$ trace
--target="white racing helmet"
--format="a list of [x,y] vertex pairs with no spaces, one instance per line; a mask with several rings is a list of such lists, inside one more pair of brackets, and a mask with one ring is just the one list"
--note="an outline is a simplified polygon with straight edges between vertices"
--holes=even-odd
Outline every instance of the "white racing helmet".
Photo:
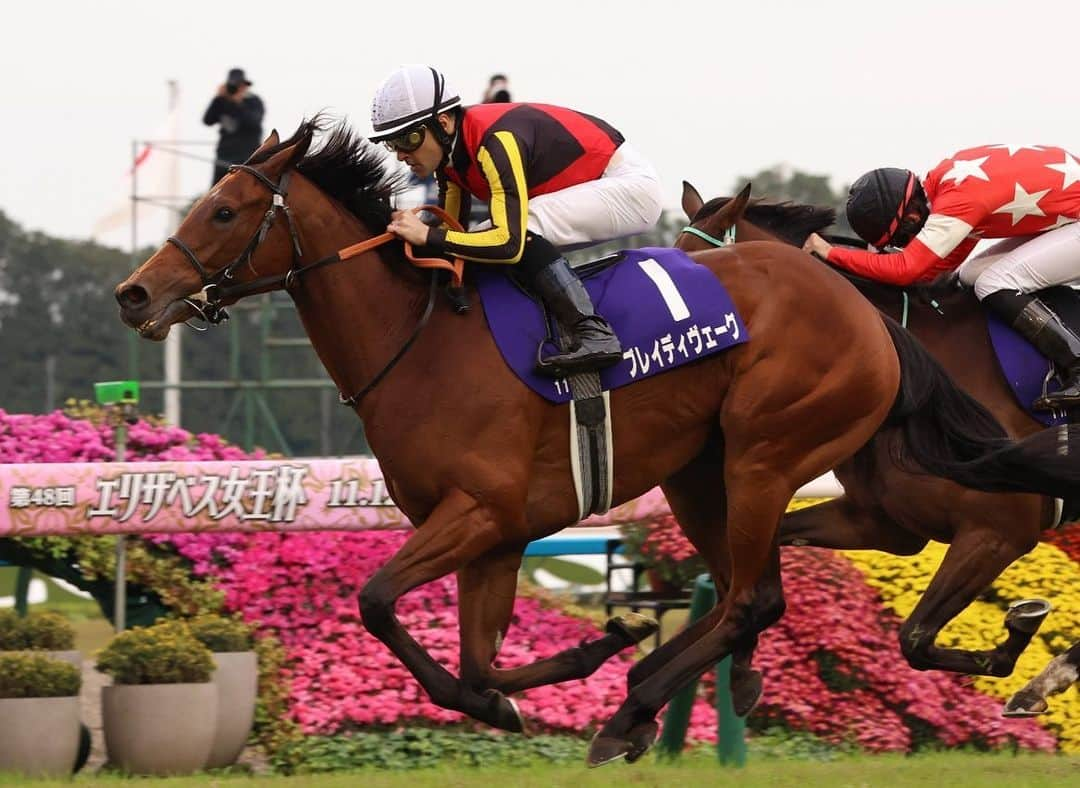
[[448,85],[443,74],[433,67],[418,64],[400,66],[381,85],[376,92],[372,104],[371,121],[374,132],[369,139],[375,142],[382,141],[427,121],[434,121],[438,115],[461,105],[459,94]]

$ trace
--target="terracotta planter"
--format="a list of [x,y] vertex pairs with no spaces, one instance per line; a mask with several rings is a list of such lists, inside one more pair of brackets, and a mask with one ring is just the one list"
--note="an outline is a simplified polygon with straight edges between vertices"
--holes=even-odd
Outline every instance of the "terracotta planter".
[[181,684],[117,685],[102,687],[102,707],[106,750],[111,764],[132,774],[161,775],[190,773],[204,768],[211,751],[217,714],[217,686],[212,682]]
[[79,744],[80,732],[79,713],[80,709],[78,695],[68,697],[0,699],[0,772],[16,772],[27,776],[68,777],[74,772]]
[[213,654],[216,667],[213,681],[218,690],[217,715],[214,740],[210,755],[206,763],[206,768],[221,768],[233,764],[244,749],[253,724],[257,691],[257,659],[254,651],[244,652],[222,652]]

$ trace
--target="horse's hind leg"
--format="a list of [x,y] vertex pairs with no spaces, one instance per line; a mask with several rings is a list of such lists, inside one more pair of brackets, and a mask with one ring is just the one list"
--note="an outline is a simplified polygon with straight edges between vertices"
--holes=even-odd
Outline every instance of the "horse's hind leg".
[[1007,701],[1001,714],[1006,717],[1020,717],[1033,716],[1044,713],[1048,710],[1047,696],[1061,693],[1080,680],[1080,642],[1077,642],[1064,653],[1052,659],[1045,669]]
[[[655,730],[655,716],[676,692],[732,651],[743,637],[758,626],[755,611],[764,608],[753,597],[764,590],[772,595],[769,618],[776,619],[782,614],[783,600],[779,582],[779,553],[773,537],[792,490],[767,461],[759,464],[748,458],[752,473],[728,472],[727,536],[732,563],[732,580],[722,605],[723,612],[718,623],[663,664],[650,676],[634,686],[623,704],[597,735],[589,749],[588,764],[595,766],[623,756],[636,759],[648,748]],[[762,580],[770,578],[773,582],[762,585]]]
[[909,664],[916,669],[937,669],[969,674],[1003,677],[1010,675],[1018,658],[1031,640],[1049,609],[1014,608],[1006,618],[1007,640],[990,650],[982,651],[942,648],[935,645],[935,639],[944,626],[967,607],[1016,559],[1034,547],[1035,533],[1030,543],[1022,544],[997,530],[969,529],[958,534],[948,549],[944,559],[912,613],[900,630],[901,649]]
[[604,636],[527,665],[508,669],[496,669],[493,664],[508,629],[514,605],[521,551],[486,553],[458,571],[461,675],[463,681],[477,691],[494,690],[508,694],[531,688],[589,676],[608,659],[620,651],[645,639],[656,631],[657,625],[654,620],[635,614],[616,617],[608,622]]

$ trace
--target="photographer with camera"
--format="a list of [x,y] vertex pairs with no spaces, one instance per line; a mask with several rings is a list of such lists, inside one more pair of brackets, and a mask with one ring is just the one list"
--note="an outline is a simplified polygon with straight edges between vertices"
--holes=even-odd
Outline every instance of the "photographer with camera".
[[265,110],[262,100],[248,89],[253,83],[247,79],[242,68],[233,68],[228,73],[226,82],[222,84],[204,114],[203,121],[208,126],[218,124],[220,133],[212,185],[222,178],[231,164],[243,163],[258,147],[262,140],[262,122]]

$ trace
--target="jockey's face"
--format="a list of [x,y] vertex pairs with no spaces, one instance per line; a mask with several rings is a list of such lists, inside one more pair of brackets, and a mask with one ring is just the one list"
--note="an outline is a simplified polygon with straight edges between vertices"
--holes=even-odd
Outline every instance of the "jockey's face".
[[[423,141],[419,147],[411,152],[397,151],[396,156],[399,161],[406,162],[415,177],[422,179],[430,177],[440,165],[444,156],[444,151],[438,139],[430,130],[426,130]],[[453,134],[454,120],[449,114],[439,114],[438,120],[443,130],[448,134]]]
[[928,217],[929,212],[926,198],[920,193],[913,197],[906,209],[897,229],[889,243],[890,246],[899,247],[906,247],[922,228]]

